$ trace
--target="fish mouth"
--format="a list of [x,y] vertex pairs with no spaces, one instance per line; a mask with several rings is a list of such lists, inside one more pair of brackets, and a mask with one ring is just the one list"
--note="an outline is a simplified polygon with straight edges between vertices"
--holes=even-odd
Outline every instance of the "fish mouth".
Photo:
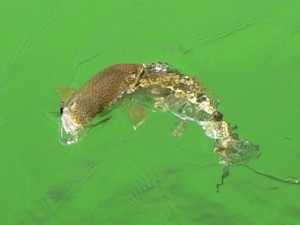
[[64,107],[63,112],[61,117],[62,127],[63,131],[67,134],[74,135],[72,136],[78,135],[78,134],[83,128],[81,124],[79,124],[71,117],[69,109],[66,107]]

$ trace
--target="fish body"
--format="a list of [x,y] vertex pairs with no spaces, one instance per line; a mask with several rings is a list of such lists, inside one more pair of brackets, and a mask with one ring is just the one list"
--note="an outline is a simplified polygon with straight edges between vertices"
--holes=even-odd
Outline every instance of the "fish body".
[[196,123],[204,129],[207,136],[215,140],[215,146],[214,150],[221,156],[220,163],[227,166],[253,158],[259,157],[260,153],[259,147],[244,139],[240,139],[228,122],[224,121],[223,114],[219,112],[217,108],[219,101],[206,95],[204,85],[197,78],[185,75],[169,65],[165,63],[154,63],[150,65],[140,64],[119,64],[108,67],[100,72],[79,90],[74,92],[64,103],[61,119],[62,127],[62,133],[70,135],[74,140],[68,143],[76,143],[78,136],[96,116],[103,114],[118,102],[127,97],[144,90],[154,96],[154,106],[165,111],[170,111],[182,121],[191,121]]

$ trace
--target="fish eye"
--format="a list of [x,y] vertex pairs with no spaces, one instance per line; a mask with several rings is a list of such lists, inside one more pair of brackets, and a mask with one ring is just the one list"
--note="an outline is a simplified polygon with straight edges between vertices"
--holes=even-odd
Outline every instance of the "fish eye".
[[65,106],[64,107],[64,102],[62,100],[60,107],[60,114],[62,115],[63,114],[63,110]]

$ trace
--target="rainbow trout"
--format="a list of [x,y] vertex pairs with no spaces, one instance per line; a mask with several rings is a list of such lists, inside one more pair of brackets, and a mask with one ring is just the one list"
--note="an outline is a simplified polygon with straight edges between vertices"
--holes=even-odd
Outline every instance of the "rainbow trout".
[[215,140],[215,144],[214,151],[220,155],[220,163],[227,167],[233,164],[247,161],[252,158],[256,158],[260,156],[259,146],[239,137],[234,131],[234,127],[224,120],[223,115],[217,108],[219,101],[210,97],[204,93],[205,89],[203,84],[196,78],[185,75],[166,63],[154,63],[150,65],[140,64],[119,64],[111,66],[101,71],[93,78],[81,89],[77,91],[69,91],[67,97],[63,98],[64,102],[61,109],[61,134],[62,138],[68,144],[72,144],[77,142],[81,133],[90,125],[92,120],[99,115],[103,115],[124,98],[132,96],[136,93],[144,91],[153,96],[155,108],[171,112],[182,121],[191,121],[196,123],[204,129],[206,135]]

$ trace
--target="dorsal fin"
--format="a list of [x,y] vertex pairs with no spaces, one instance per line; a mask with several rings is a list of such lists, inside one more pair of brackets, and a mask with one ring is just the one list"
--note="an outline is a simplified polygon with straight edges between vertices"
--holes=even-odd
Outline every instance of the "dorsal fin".
[[66,102],[70,101],[69,100],[76,91],[76,90],[73,89],[69,87],[60,85],[57,85],[55,89],[57,94],[62,101],[66,103]]

